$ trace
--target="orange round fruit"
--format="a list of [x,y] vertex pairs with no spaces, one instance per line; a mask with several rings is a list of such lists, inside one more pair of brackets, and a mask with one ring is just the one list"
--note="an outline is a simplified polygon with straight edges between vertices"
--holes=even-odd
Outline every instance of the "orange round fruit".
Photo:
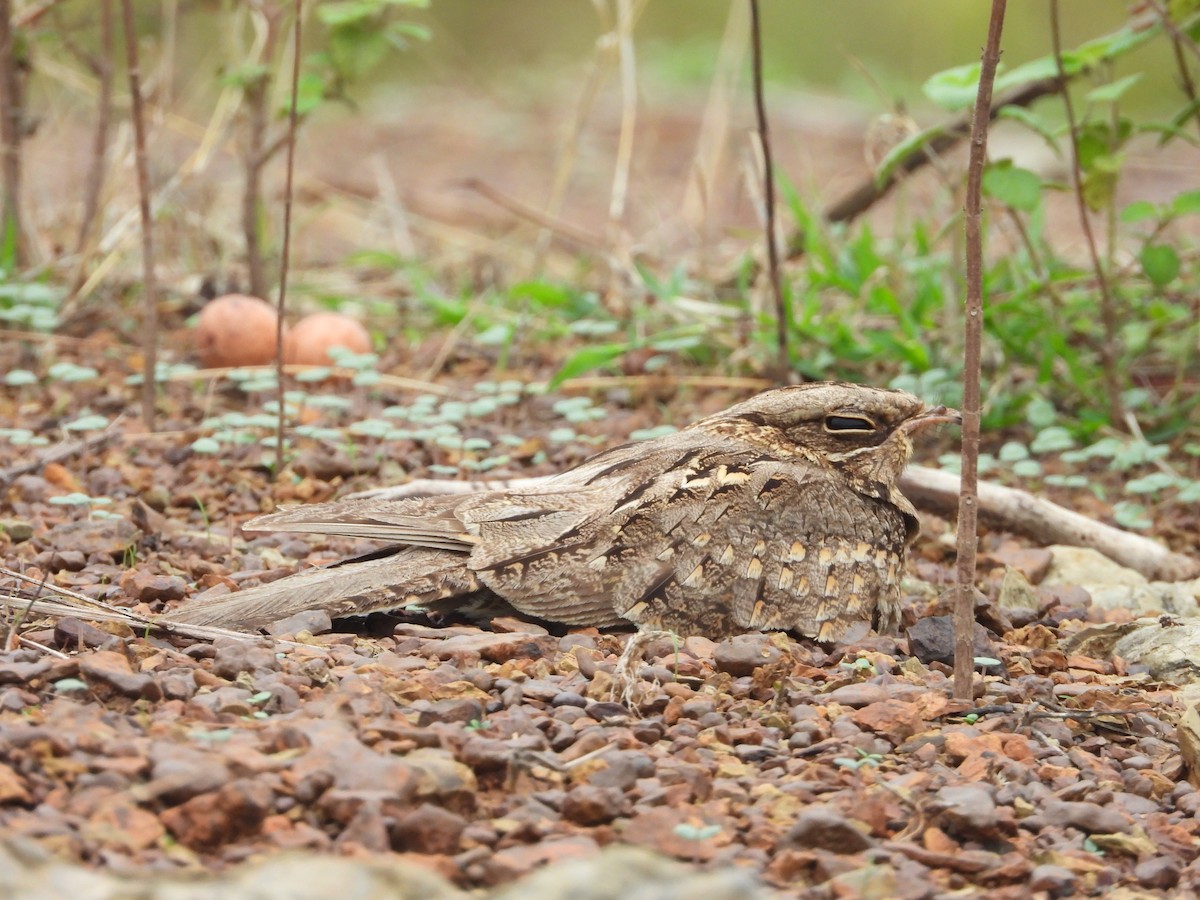
[[195,349],[204,368],[218,368],[263,365],[271,363],[276,357],[276,342],[277,316],[273,306],[258,298],[239,294],[227,294],[209,301],[200,312],[194,331]]
[[310,315],[300,320],[290,331],[285,341],[285,361],[289,364],[314,365],[328,365],[334,362],[329,353],[332,348],[341,347],[357,353],[369,353],[372,349],[370,336],[361,323],[350,317],[339,313],[323,312]]

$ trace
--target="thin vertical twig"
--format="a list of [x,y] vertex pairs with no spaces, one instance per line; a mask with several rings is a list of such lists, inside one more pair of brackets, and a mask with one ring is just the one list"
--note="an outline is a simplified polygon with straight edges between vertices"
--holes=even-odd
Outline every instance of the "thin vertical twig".
[[614,224],[623,220],[626,208],[632,161],[637,109],[637,74],[633,38],[635,14],[632,0],[616,0],[617,16],[616,31],[622,92],[622,116],[616,163],[610,200],[609,217]]
[[978,90],[971,127],[967,184],[964,212],[966,251],[966,310],[964,344],[962,466],[958,516],[957,553],[957,593],[954,610],[955,654],[953,688],[956,697],[969,700],[972,695],[975,621],[974,606],[978,511],[978,467],[981,407],[980,375],[983,316],[982,181],[986,159],[988,128],[994,79],[1000,56],[1000,44],[1007,0],[992,0],[987,40],[982,56]]
[[93,134],[93,145],[85,189],[84,205],[76,244],[77,266],[71,294],[77,294],[85,282],[89,249],[97,221],[107,172],[109,133],[111,122],[114,66],[111,0],[100,0],[100,48],[98,56],[89,56],[88,61],[98,79],[97,117]]
[[135,139],[135,155],[142,234],[143,266],[143,358],[142,416],[146,431],[153,431],[155,416],[157,344],[157,289],[155,275],[153,235],[144,105],[141,91],[137,39],[132,0],[122,0],[122,4],[132,121]]
[[[250,77],[244,88],[246,116],[245,183],[242,198],[242,221],[245,244],[249,290],[251,295],[266,298],[268,289],[260,229],[260,216],[262,208],[262,174],[268,160],[265,150],[268,125],[268,77],[264,74],[258,74]],[[269,24],[272,34],[274,26]]]
[[284,346],[283,341],[286,304],[286,294],[289,270],[291,225],[296,134],[298,126],[298,87],[302,49],[302,0],[295,0],[294,8],[293,59],[285,159],[285,179],[280,278],[277,304],[276,357],[277,400],[278,410],[275,476],[283,472],[285,436]]
[[718,228],[718,218],[714,213],[720,192],[721,167],[728,148],[732,117],[739,82],[744,73],[744,63],[749,47],[749,11],[746,5],[736,1],[730,5],[708,89],[708,98],[705,105],[681,208],[681,217],[698,235],[698,271],[704,273]]
[[789,341],[789,316],[782,288],[779,255],[776,236],[776,199],[773,157],[764,97],[762,37],[761,19],[758,0],[750,0],[753,82],[757,127],[763,162],[764,226],[769,279],[775,309],[777,348],[777,377],[782,380],[787,379],[790,366]]
[[13,261],[18,268],[25,263],[24,240],[20,211],[21,181],[21,148],[25,116],[23,83],[17,33],[9,0],[0,0],[0,159],[0,166],[3,197],[2,220],[0,224],[0,245],[11,241]]
[[1177,68],[1180,74],[1181,85],[1193,109],[1198,127],[1200,127],[1200,103],[1198,103],[1196,87],[1191,75],[1189,66],[1183,52],[1182,40],[1178,35],[1172,34],[1172,45]]
[[1114,427],[1120,427],[1125,419],[1120,394],[1116,357],[1117,331],[1115,299],[1096,242],[1083,193],[1077,126],[1073,105],[1062,62],[1062,48],[1058,0],[1050,0],[1051,33],[1054,57],[1060,83],[1072,154],[1071,161],[1072,185],[1081,225],[1100,292],[1100,313],[1104,337],[1100,349],[1100,354],[1107,397],[1109,423]]

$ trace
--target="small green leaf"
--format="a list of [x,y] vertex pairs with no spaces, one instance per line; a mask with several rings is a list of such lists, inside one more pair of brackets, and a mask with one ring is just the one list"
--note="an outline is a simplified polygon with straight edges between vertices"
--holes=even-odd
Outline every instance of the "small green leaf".
[[58,362],[49,367],[48,374],[51,378],[73,383],[92,380],[98,376],[97,370],[91,367],[78,365],[68,362]]
[[348,0],[348,2],[329,2],[319,5],[316,10],[317,18],[322,24],[332,27],[342,27],[359,23],[378,13],[380,5],[370,2],[360,2],[360,0]]
[[1128,501],[1123,501],[1116,504],[1113,509],[1113,517],[1116,522],[1123,527],[1138,530],[1142,530],[1150,528],[1154,522],[1147,516],[1145,507],[1141,504]]
[[1169,283],[1179,274],[1181,266],[1180,258],[1174,248],[1166,244],[1148,244],[1143,247],[1140,257],[1143,271],[1147,277],[1155,286],[1162,287]]
[[1096,103],[1106,103],[1115,102],[1121,98],[1126,92],[1130,88],[1142,78],[1142,72],[1134,74],[1095,88],[1088,93],[1085,98],[1087,102]]
[[1182,215],[1200,213],[1200,190],[1194,190],[1178,194],[1173,200],[1171,204],[1171,211],[1176,215]]
[[356,386],[361,387],[370,387],[379,383],[381,379],[381,375],[377,371],[369,370],[357,371],[352,379],[352,383]]
[[1162,217],[1162,210],[1158,205],[1148,201],[1134,201],[1123,208],[1120,214],[1120,220],[1124,223],[1130,224],[1147,220],[1156,220]]
[[191,450],[196,453],[211,455],[219,452],[221,448],[220,442],[211,437],[200,437],[193,441],[190,446]]
[[970,63],[944,70],[933,75],[922,86],[923,93],[933,102],[950,111],[957,111],[969,107],[975,100],[979,81],[980,63]]
[[1030,212],[1037,208],[1041,200],[1042,181],[1034,172],[1013,165],[1011,161],[1007,160],[988,166],[984,173],[982,185],[985,194],[1019,211]]
[[1004,444],[999,450],[998,457],[1001,461],[1008,462],[1014,462],[1020,460],[1027,459],[1029,455],[1029,451],[1027,447],[1020,443],[1011,441]]
[[1081,189],[1085,202],[1092,211],[1097,212],[1107,208],[1113,201],[1118,180],[1124,159],[1121,154],[1105,154],[1095,155],[1086,169],[1081,185]]
[[301,371],[294,376],[299,383],[311,383],[322,382],[331,376],[332,370],[328,367],[321,366]]
[[1164,489],[1175,485],[1178,480],[1176,476],[1163,472],[1155,472],[1139,478],[1132,479],[1125,484],[1125,492],[1133,494],[1154,494]]
[[88,414],[80,417],[63,425],[64,430],[71,431],[79,431],[96,430],[104,428],[109,425],[109,419],[104,416],[96,414]]
[[403,50],[408,46],[410,40],[429,41],[432,35],[430,29],[425,26],[409,22],[392,22],[387,27],[385,33],[392,45]]
[[49,502],[55,505],[74,506],[87,505],[91,503],[92,498],[86,494],[79,492],[72,492],[65,495],[50,497]]
[[1036,454],[1059,452],[1073,448],[1076,442],[1066,427],[1059,426],[1051,426],[1038,431],[1030,445],[1030,451]]
[[623,344],[609,344],[586,347],[578,351],[567,360],[551,380],[549,385],[551,389],[556,388],[568,379],[602,367],[616,359],[626,352],[630,345]]
[[1030,459],[1023,459],[1015,462],[1012,466],[1013,473],[1021,477],[1026,477],[1030,478],[1040,476],[1042,472],[1041,464],[1036,460]]
[[387,420],[381,419],[367,419],[351,424],[348,429],[351,434],[377,438],[382,438],[393,429],[393,424]]
[[[1080,66],[1088,68],[1098,63],[1113,59],[1130,51],[1156,35],[1160,29],[1156,27],[1127,26],[1114,32],[1086,42],[1075,49],[1071,55],[1077,58]],[[1067,74],[1072,74],[1072,69],[1067,69]]]
[[[321,75],[311,72],[301,73],[297,86],[296,97],[297,116],[303,117],[314,111],[326,98],[326,90],[327,86],[325,80]],[[291,98],[290,93],[282,99],[280,114],[285,115],[290,112]]]
[[12,369],[4,377],[4,383],[9,386],[23,386],[37,383],[38,380],[35,374],[27,370],[21,369]]
[[1082,475],[1062,475],[1055,474],[1044,477],[1046,484],[1065,487],[1078,488],[1085,488],[1088,484],[1088,480],[1086,476]]
[[1058,413],[1053,404],[1046,398],[1042,396],[1033,396],[1027,404],[1025,412],[1026,420],[1033,428],[1045,429],[1058,420]]
[[1191,480],[1185,482],[1180,486],[1178,494],[1174,498],[1177,503],[1196,503],[1200,502],[1200,480]]
[[1058,153],[1059,148],[1057,139],[1053,130],[1048,124],[1026,107],[1007,106],[1000,109],[997,117],[1017,121],[1041,136],[1046,143]]
[[[1022,64],[1006,72],[1002,71],[998,73],[994,87],[995,91],[1003,91],[1024,83],[1058,76],[1058,64],[1052,55],[1047,55]],[[1071,74],[1076,64],[1068,52],[1062,59],[1065,73]]]

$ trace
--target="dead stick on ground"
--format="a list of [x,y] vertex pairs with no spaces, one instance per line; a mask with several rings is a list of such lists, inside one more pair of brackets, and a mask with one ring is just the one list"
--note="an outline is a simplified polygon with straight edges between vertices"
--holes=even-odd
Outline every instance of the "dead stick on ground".
[[[1135,570],[1152,580],[1177,581],[1200,577],[1200,561],[1171,551],[1154,540],[1102,523],[1022,490],[981,482],[978,491],[979,518],[990,525],[1021,534],[1043,544],[1064,544],[1093,548],[1121,565]],[[951,472],[911,465],[901,478],[900,489],[918,508],[945,513],[955,510],[960,487],[959,477]]]

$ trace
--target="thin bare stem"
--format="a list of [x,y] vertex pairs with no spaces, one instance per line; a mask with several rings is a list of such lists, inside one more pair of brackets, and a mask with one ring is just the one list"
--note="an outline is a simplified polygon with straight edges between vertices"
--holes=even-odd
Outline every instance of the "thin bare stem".
[[1062,84],[1061,94],[1064,104],[1072,153],[1071,178],[1080,221],[1100,292],[1100,311],[1104,337],[1099,349],[1107,394],[1109,422],[1116,427],[1124,420],[1116,361],[1117,330],[1115,300],[1100,256],[1083,193],[1076,118],[1062,63],[1062,50],[1058,0],[1051,0],[1050,11],[1053,50],[1059,79]]
[[266,159],[263,149],[267,127],[267,78],[265,74],[252,77],[245,87],[245,102],[247,118],[246,135],[247,145],[244,160],[246,181],[242,196],[242,221],[245,246],[249,291],[253,296],[266,297],[267,284],[261,237],[259,216],[261,208],[262,174]]
[[633,39],[635,14],[632,0],[616,0],[617,16],[616,38],[618,46],[623,103],[620,136],[610,201],[609,216],[613,224],[622,221],[625,213],[632,160],[637,108],[637,75]]
[[88,248],[94,233],[107,173],[109,134],[111,122],[114,68],[111,0],[100,0],[100,55],[88,55],[86,60],[98,78],[97,116],[94,129],[92,151],[85,189],[84,205],[76,244],[77,266],[72,292],[77,293],[86,279]]
[[780,380],[786,379],[789,371],[789,315],[782,288],[778,245],[776,237],[776,211],[774,170],[768,120],[764,100],[762,37],[761,19],[758,0],[750,0],[753,82],[757,126],[763,162],[764,225],[769,279],[775,309],[777,348],[776,366]]
[[293,43],[293,57],[285,165],[284,209],[280,276],[277,306],[276,353],[276,373],[278,416],[275,471],[277,476],[284,470],[285,425],[284,356],[283,334],[286,308],[286,294],[289,266],[296,133],[298,126],[298,87],[302,49],[302,0],[295,0]]
[[964,342],[962,469],[959,497],[957,546],[957,593],[954,610],[955,654],[953,688],[956,698],[968,699],[972,697],[975,616],[974,609],[978,511],[978,462],[980,435],[980,380],[983,309],[982,181],[986,159],[988,128],[994,79],[1000,56],[1000,43],[1007,0],[992,0],[987,42],[982,56],[978,90],[971,127],[967,187],[964,209],[966,252],[966,316]]
[[[1165,29],[1173,38],[1178,51],[1186,50],[1200,60],[1200,46],[1172,19],[1170,11],[1167,6],[1158,0],[1148,0],[1150,6]],[[1195,16],[1189,16],[1184,23],[1185,28],[1195,23]]]
[[1180,77],[1180,83],[1194,111],[1198,128],[1200,131],[1200,105],[1198,101],[1196,87],[1184,54],[1182,37],[1176,33],[1172,33],[1171,38],[1175,61]]
[[[580,145],[588,119],[593,112],[602,87],[609,76],[615,62],[621,61],[621,45],[615,38],[616,26],[609,21],[606,4],[597,1],[594,5],[601,18],[601,28],[606,29],[597,44],[597,51],[591,62],[581,95],[560,152],[548,201],[542,214],[550,221],[557,220],[578,160]],[[536,273],[542,269],[555,229],[545,226],[539,234],[529,271]],[[632,12],[631,30],[644,11],[648,0],[639,0]]]
[[21,144],[25,117],[23,79],[21,72],[22,61],[18,58],[18,41],[9,0],[0,0],[0,167],[3,195],[2,218],[0,222],[0,244],[11,241],[14,261],[19,268],[25,263],[24,242],[20,212],[21,180]]
[[137,41],[132,0],[122,0],[122,5],[131,107],[131,114],[135,139],[135,154],[142,235],[143,265],[143,357],[142,416],[147,431],[154,430],[156,389],[157,331],[157,290],[155,276],[153,235],[144,105],[141,91]]
[[744,72],[744,60],[749,48],[750,17],[748,7],[736,2],[731,4],[717,54],[683,199],[681,215],[688,226],[696,231],[698,238],[698,271],[704,273],[718,230],[714,198],[719,195],[721,161],[727,153],[738,86]]
[[42,3],[18,13],[13,20],[15,27],[20,29],[35,25],[42,17],[51,12],[59,5],[66,2],[66,0],[46,0]]

